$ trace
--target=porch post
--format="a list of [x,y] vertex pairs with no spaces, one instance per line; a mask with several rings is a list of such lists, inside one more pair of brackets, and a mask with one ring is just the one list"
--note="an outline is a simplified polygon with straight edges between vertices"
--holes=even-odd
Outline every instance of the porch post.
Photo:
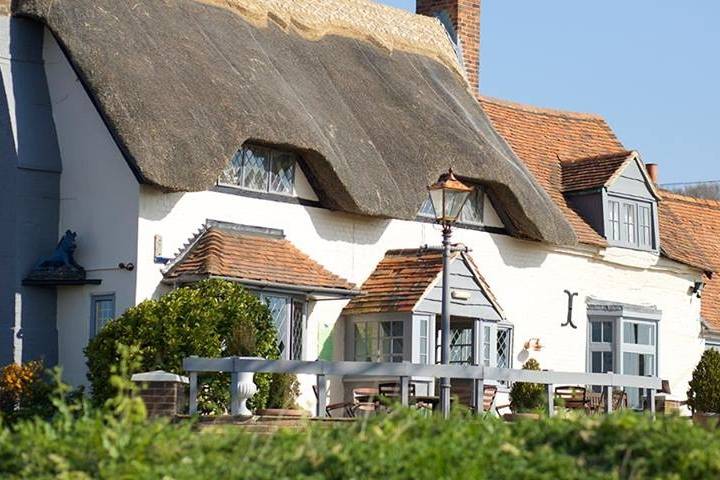
[[326,417],[326,406],[327,384],[325,375],[320,374],[316,376],[317,380],[316,380],[318,399],[317,398],[316,416],[322,418]]
[[[481,321],[478,317],[473,320],[472,340],[473,350],[472,354],[473,360],[473,365],[479,366],[481,362]],[[473,406],[476,414],[482,414],[484,411],[484,379],[472,379],[473,385]]]
[[[450,244],[451,230],[450,225],[443,225],[442,239],[443,253],[442,288],[441,319],[442,342],[441,355],[441,363],[448,366],[450,358],[450,308],[449,301],[450,297],[449,274],[449,264]],[[442,414],[444,418],[448,418],[450,410],[450,393],[451,385],[449,377],[443,377],[440,381],[440,401]]]
[[613,386],[609,385],[607,385],[606,387],[605,385],[606,407],[606,412],[607,414],[611,414],[613,410]]

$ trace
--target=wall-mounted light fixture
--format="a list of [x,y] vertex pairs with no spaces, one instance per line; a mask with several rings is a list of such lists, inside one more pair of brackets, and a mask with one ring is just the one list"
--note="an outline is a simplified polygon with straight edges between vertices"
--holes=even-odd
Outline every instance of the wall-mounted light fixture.
[[131,262],[126,263],[122,262],[118,264],[118,268],[124,270],[129,271],[133,271],[135,267],[135,265]]
[[702,298],[702,293],[706,284],[703,282],[695,282],[693,287],[691,287],[691,294],[693,294],[697,296],[697,298]]
[[528,351],[532,349],[532,350],[537,351],[541,351],[544,347],[541,343],[540,339],[538,338],[530,338],[524,345],[524,350]]

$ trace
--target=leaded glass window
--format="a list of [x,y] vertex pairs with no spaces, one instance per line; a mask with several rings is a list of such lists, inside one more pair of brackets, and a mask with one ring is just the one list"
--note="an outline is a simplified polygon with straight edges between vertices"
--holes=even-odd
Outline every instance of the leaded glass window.
[[304,325],[303,319],[304,315],[304,303],[297,301],[292,301],[292,313],[290,337],[291,345],[290,360],[302,360],[303,329]]
[[481,225],[483,222],[483,191],[478,187],[476,187],[469,197],[465,204],[461,213],[459,221],[463,223],[475,225]]
[[450,349],[450,355],[449,364],[471,364],[473,355],[472,332],[472,328],[451,328]]
[[303,334],[305,326],[304,318],[305,314],[303,301],[298,300],[291,296],[268,293],[262,293],[259,297],[267,304],[272,320],[277,332],[277,344],[281,359],[302,360]]
[[278,334],[277,343],[281,358],[286,357],[285,352],[286,348],[288,348],[288,341],[286,333],[288,328],[288,301],[287,297],[266,295],[265,300],[269,310]]
[[497,332],[497,368],[512,368],[512,329],[508,327],[498,327]]
[[265,149],[253,147],[248,147],[243,150],[243,164],[242,181],[241,186],[248,189],[262,191],[267,191],[268,173],[270,161],[270,152]]
[[292,153],[269,148],[252,145],[246,145],[236,153],[219,177],[218,183],[225,185],[231,185],[251,190],[289,195],[294,194],[294,185],[297,156]]

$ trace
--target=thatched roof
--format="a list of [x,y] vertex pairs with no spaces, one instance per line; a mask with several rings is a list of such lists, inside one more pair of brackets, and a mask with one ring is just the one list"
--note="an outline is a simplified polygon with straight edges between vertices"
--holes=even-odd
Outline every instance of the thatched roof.
[[210,188],[235,151],[247,140],[281,145],[301,152],[310,181],[327,207],[359,214],[413,219],[426,194],[425,187],[451,166],[462,177],[482,182],[507,216],[515,234],[556,243],[575,244],[576,238],[564,217],[489,123],[452,57],[452,47],[438,21],[358,0],[214,0],[207,2],[188,0],[14,0],[13,14],[34,18],[48,26],[58,39],[139,180],[171,191],[195,191]]

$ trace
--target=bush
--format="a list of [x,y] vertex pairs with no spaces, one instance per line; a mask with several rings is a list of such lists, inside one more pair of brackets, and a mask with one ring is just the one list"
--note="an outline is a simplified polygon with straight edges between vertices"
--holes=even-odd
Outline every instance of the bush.
[[296,375],[284,373],[273,374],[268,397],[267,408],[278,409],[297,409],[298,407],[296,402],[299,395],[299,383]]
[[688,405],[693,411],[707,413],[720,413],[720,352],[713,350],[706,350],[703,354],[693,373],[687,394],[688,398]]
[[[513,385],[510,392],[511,409],[516,413],[529,412],[533,412],[543,408],[545,404],[546,396],[545,387],[541,384],[516,382]],[[529,359],[523,366],[523,370],[529,370],[540,371],[540,364],[534,359]]]
[[[85,350],[89,370],[88,378],[92,386],[94,403],[99,406],[114,395],[114,389],[110,382],[111,368],[120,361],[120,344],[133,344],[142,359],[129,374],[139,371],[163,370],[181,374],[183,359],[189,356],[220,357],[241,354],[277,359],[276,331],[266,305],[238,284],[219,280],[205,280],[193,285],[177,289],[156,300],[148,300],[126,311],[123,315],[111,321],[90,342]],[[201,377],[202,387],[199,393],[199,407],[202,412],[223,413],[229,402],[229,374],[217,374]],[[258,374],[254,377],[259,390],[250,402],[251,408],[264,408],[268,398],[270,383],[270,374]]]
[[[300,430],[282,430],[269,436],[255,436],[234,425],[198,431],[192,423],[170,424],[165,421],[143,421],[141,405],[119,398],[111,412],[88,411],[75,418],[62,413],[53,422],[23,421],[11,429],[0,426],[0,478],[171,478],[175,479],[218,478],[273,480],[290,478],[341,479],[379,478],[388,479],[559,479],[697,479],[720,478],[720,437],[679,418],[661,418],[654,422],[648,417],[627,412],[603,417],[554,418],[508,424],[491,417],[454,415],[448,420],[422,416],[412,411],[397,410],[392,414],[332,426],[314,423]],[[60,412],[72,410],[61,405]]]
[[33,417],[37,415],[47,417],[53,414],[52,404],[50,398],[52,387],[41,362],[32,361],[21,365],[11,364],[0,370],[0,412],[6,420],[12,422],[20,419]]

